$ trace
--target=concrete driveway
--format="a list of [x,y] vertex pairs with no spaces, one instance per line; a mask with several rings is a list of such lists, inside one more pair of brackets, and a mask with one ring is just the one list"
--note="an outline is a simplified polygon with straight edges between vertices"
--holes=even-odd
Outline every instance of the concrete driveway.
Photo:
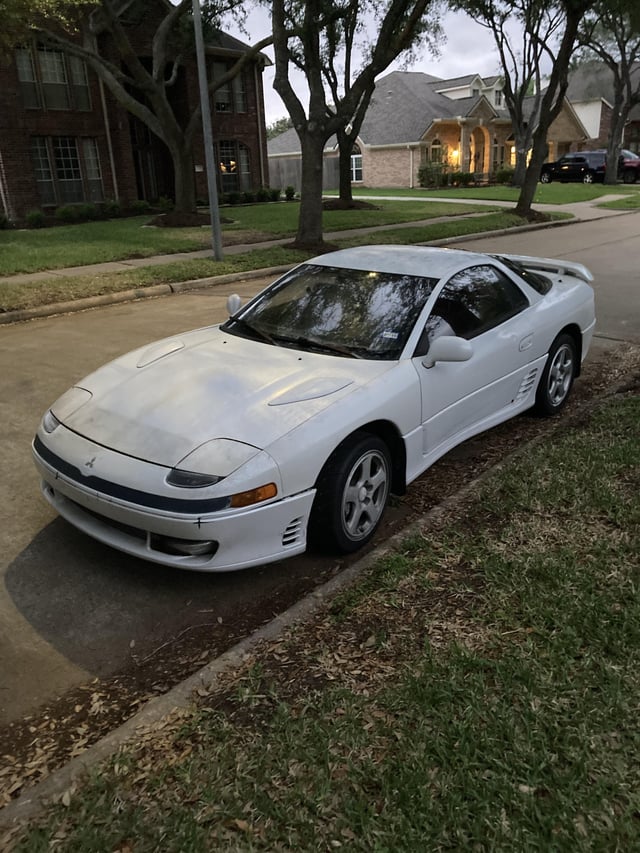
[[[40,416],[50,403],[72,383],[114,356],[157,338],[223,319],[226,296],[234,290],[247,297],[266,282],[251,282],[127,304],[0,328],[0,412],[5,429],[0,536],[0,724],[15,719],[70,687],[113,670],[121,660],[141,658],[167,639],[165,624],[213,626],[253,600],[258,584],[265,599],[315,571],[310,561],[289,562],[225,576],[178,573],[138,561],[92,542],[58,518],[39,495],[38,479],[30,457],[30,442]],[[633,214],[566,227],[476,240],[462,244],[469,249],[552,256],[583,262],[594,271],[600,340],[640,342],[640,216]]]

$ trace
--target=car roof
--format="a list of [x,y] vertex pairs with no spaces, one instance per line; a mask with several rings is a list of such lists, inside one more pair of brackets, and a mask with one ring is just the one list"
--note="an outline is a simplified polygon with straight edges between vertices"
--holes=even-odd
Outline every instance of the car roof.
[[374,245],[345,249],[332,252],[310,259],[307,263],[320,265],[341,267],[360,270],[393,273],[433,278],[442,278],[470,265],[481,263],[494,263],[493,259],[484,254],[463,250],[434,247],[401,245]]

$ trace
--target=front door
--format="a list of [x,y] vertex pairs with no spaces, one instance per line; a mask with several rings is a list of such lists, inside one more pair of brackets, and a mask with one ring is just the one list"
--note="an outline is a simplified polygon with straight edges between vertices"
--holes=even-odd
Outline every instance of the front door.
[[[443,288],[433,307],[425,332],[425,352],[415,356],[414,363],[420,379],[422,400],[423,454],[433,460],[468,437],[509,417],[512,409],[530,389],[539,368],[531,365],[534,350],[533,311],[525,294],[512,280],[491,264],[483,264],[465,270],[453,276]],[[424,368],[423,361],[430,342],[442,334],[454,334],[470,341],[474,353],[468,361],[459,363],[437,362],[432,368]]]

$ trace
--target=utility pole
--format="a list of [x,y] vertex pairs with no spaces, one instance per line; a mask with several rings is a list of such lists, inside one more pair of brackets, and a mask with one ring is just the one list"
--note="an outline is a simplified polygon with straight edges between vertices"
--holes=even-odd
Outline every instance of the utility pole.
[[192,0],[197,61],[205,155],[211,228],[212,246],[215,259],[220,262],[223,258],[221,239],[216,173],[216,166],[213,154],[213,143],[209,95],[201,12],[199,0]]

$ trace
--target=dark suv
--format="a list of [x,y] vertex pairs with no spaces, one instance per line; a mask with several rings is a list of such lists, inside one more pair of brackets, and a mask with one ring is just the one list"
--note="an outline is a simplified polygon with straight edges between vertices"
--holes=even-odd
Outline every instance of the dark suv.
[[[566,154],[557,161],[543,164],[540,177],[541,183],[549,183],[553,180],[558,180],[562,182],[573,181],[580,181],[587,184],[604,181],[606,165],[606,150],[599,150],[574,152]],[[626,183],[634,183],[640,176],[640,157],[627,150],[621,150],[619,160],[618,176]]]

